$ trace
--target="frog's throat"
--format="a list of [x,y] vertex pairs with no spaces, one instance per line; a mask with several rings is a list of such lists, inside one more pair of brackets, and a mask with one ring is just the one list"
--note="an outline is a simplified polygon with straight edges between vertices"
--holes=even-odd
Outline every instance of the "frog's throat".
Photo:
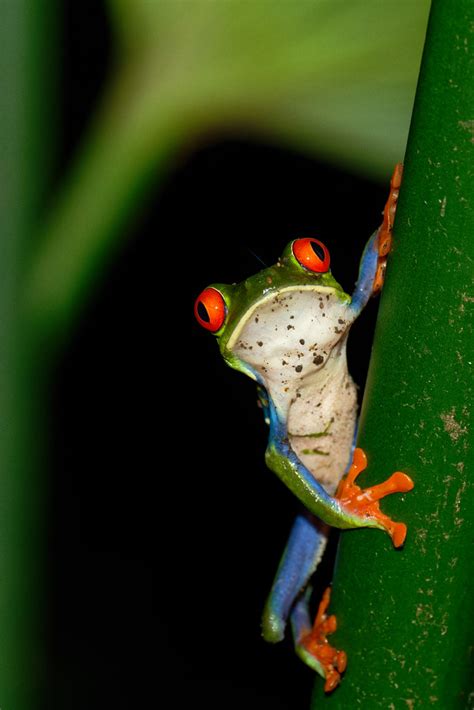
[[[257,309],[274,299],[277,294],[274,290],[270,290],[264,297],[256,301],[247,311],[231,334],[225,346],[227,350],[232,351],[237,341],[246,325]],[[350,297],[343,291],[332,287],[313,284],[305,285],[300,284],[278,289],[278,295],[291,292],[310,291],[317,293],[334,294],[343,302],[350,303]]]

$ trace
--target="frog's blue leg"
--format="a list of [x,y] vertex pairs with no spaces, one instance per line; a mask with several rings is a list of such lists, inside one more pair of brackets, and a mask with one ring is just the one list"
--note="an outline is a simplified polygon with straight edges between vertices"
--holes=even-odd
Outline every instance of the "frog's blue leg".
[[291,613],[291,621],[292,633],[295,641],[295,645],[298,649],[298,641],[302,636],[310,631],[312,627],[312,623],[309,608],[309,603],[312,591],[311,585],[308,585],[306,589],[299,599],[296,602]]
[[330,588],[324,592],[314,623],[310,621],[309,602],[312,590],[308,583],[320,560],[327,542],[328,528],[313,517],[300,515],[296,519],[280,564],[263,614],[262,627],[264,639],[273,643],[282,640],[288,616],[290,618],[296,653],[308,666],[325,678],[325,690],[332,690],[339,682],[340,676],[345,667],[346,657],[344,652],[332,647],[327,640],[327,635],[333,633],[337,626],[335,616],[328,616],[326,612],[330,597]]
[[[308,580],[315,570],[321,558],[327,543],[328,528],[311,516],[298,515],[292,529],[277,572],[271,591],[265,606],[262,621],[262,632],[265,640],[275,643],[283,639],[286,623],[297,597],[307,584]],[[311,628],[308,615],[308,630]]]
[[311,619],[309,608],[309,603],[313,587],[309,586],[296,602],[291,613],[291,624],[296,653],[307,665],[318,673],[323,677],[326,677],[325,669],[317,658],[309,652],[301,643],[301,639],[311,633],[313,626]]
[[373,292],[374,280],[376,275],[378,263],[377,237],[380,230],[376,230],[367,243],[361,259],[358,278],[349,308],[353,313],[355,319],[365,307]]

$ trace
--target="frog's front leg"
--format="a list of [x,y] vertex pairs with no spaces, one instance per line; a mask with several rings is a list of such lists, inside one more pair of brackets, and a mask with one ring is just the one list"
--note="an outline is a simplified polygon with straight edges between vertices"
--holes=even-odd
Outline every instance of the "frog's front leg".
[[387,257],[391,250],[392,238],[392,233],[403,172],[403,165],[399,163],[395,166],[390,185],[390,192],[383,213],[383,222],[370,238],[364,250],[361,260],[358,279],[352,296],[350,308],[356,317],[365,306],[370,297],[380,291],[383,285]]

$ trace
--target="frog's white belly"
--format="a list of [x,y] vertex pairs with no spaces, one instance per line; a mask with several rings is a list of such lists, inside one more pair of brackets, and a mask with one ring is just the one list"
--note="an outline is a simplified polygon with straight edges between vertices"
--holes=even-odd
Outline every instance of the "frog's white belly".
[[340,352],[329,358],[324,368],[306,382],[302,381],[290,406],[288,417],[288,428],[290,445],[301,461],[330,494],[334,493],[350,462],[357,414],[357,404],[356,387],[348,372],[344,348]]
[[256,372],[271,398],[280,422],[286,423],[292,448],[304,464],[330,494],[334,492],[349,463],[356,418],[356,388],[348,373],[346,357],[346,341],[349,328],[354,317],[346,302],[333,288],[318,286],[298,286],[282,289],[276,294],[268,294],[249,311],[246,318],[234,332],[228,342],[228,348],[242,361],[248,364]]

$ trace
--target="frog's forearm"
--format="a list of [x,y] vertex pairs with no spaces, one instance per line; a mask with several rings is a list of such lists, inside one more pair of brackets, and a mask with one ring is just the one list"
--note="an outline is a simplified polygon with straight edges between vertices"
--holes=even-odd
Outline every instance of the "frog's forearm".
[[351,298],[350,310],[354,312],[355,317],[362,311],[373,293],[374,280],[377,272],[378,255],[377,248],[377,238],[379,230],[376,230],[367,243],[361,259],[358,278],[354,291]]
[[285,441],[271,439],[265,454],[267,465],[299,499],[308,510],[329,525],[342,529],[364,527],[380,527],[376,521],[357,516],[348,511],[338,500],[328,494],[301,462]]

